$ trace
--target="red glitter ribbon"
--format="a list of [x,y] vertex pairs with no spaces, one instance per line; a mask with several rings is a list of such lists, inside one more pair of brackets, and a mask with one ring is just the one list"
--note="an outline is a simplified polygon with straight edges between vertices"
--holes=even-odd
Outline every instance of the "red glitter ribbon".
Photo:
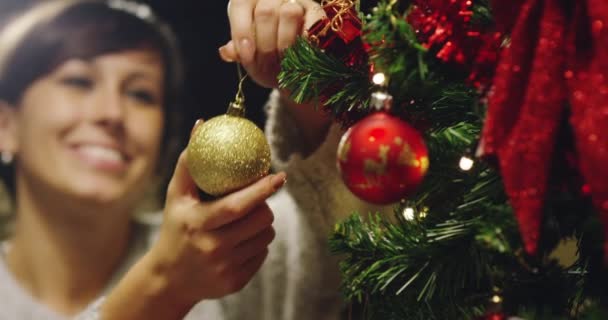
[[542,214],[551,165],[555,157],[564,155],[554,153],[561,121],[570,105],[570,122],[575,139],[575,144],[580,172],[590,190],[593,203],[600,213],[606,235],[608,227],[608,82],[608,0],[569,0],[565,1],[545,0],[494,0],[492,4],[500,31],[511,32],[511,45],[503,51],[494,81],[493,93],[489,97],[489,106],[480,146],[480,154],[497,157],[506,190],[518,221],[526,252],[532,255],[537,252]]

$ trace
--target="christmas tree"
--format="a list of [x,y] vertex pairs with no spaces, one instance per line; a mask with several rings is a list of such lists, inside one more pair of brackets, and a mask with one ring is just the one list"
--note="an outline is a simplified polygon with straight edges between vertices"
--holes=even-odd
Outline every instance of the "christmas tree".
[[[296,101],[315,101],[348,129],[339,148],[339,163],[346,185],[361,198],[376,203],[395,202],[394,219],[374,215],[353,214],[351,218],[337,226],[330,240],[334,251],[343,256],[344,293],[348,299],[363,306],[365,319],[506,319],[513,316],[528,319],[608,319],[604,311],[608,289],[604,241],[608,217],[608,170],[602,167],[608,162],[608,86],[608,19],[608,5],[605,1],[479,0],[392,0],[372,1],[324,0],[322,4],[328,16],[310,29],[309,34],[286,52],[279,84],[290,90]],[[576,261],[565,264],[551,255],[567,239],[576,246]]]

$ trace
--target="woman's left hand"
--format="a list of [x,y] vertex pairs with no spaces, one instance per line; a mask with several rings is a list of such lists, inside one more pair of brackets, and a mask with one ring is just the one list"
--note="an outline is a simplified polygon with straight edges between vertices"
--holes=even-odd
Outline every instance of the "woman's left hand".
[[277,77],[280,70],[280,59],[284,50],[293,44],[299,35],[301,35],[317,21],[326,15],[318,3],[311,0],[230,0],[228,7],[228,12],[230,23],[232,40],[220,48],[220,56],[226,61],[236,61],[240,62],[254,81],[263,87],[272,88],[277,88]]

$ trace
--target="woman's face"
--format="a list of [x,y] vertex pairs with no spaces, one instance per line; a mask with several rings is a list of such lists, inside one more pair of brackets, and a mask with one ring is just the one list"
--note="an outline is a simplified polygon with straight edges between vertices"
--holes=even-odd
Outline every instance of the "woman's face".
[[68,60],[46,76],[33,83],[25,92],[12,117],[17,166],[17,182],[24,181],[30,188],[43,187],[39,190],[51,190],[74,200],[128,206],[138,200],[149,182],[158,160],[164,122],[163,97],[163,80],[164,72],[159,55],[147,50],[132,50],[98,56],[91,60]]

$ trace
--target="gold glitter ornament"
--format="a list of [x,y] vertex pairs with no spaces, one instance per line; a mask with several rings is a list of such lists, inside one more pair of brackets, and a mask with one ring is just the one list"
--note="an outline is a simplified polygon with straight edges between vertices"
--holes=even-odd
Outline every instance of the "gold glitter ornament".
[[196,127],[191,136],[187,149],[186,164],[193,179],[199,188],[206,193],[215,196],[221,196],[244,187],[267,175],[270,169],[270,148],[264,134],[255,124],[244,117],[244,107],[242,101],[237,94],[237,100],[230,104],[227,114],[215,117]]

